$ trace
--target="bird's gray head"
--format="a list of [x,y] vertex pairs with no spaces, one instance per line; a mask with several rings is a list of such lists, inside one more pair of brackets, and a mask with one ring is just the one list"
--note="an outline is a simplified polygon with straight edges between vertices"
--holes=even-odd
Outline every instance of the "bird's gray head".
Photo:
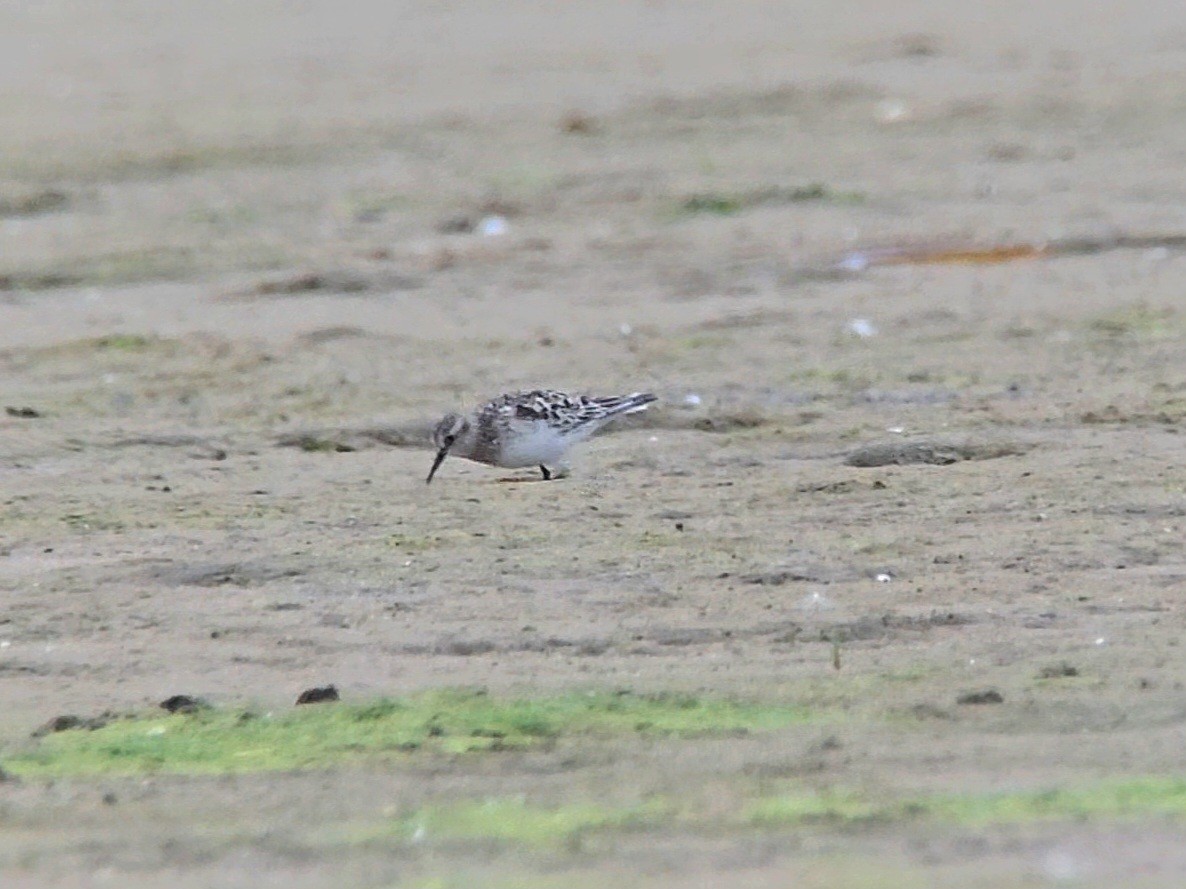
[[433,444],[438,450],[430,471],[425,484],[430,483],[435,473],[458,439],[464,435],[469,429],[469,421],[465,416],[449,413],[435,427],[433,433]]

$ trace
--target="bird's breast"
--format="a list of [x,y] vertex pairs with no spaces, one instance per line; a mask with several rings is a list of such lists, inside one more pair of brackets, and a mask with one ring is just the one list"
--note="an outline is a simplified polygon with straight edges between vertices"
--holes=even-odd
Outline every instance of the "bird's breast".
[[566,451],[568,443],[563,435],[541,420],[528,423],[515,424],[501,436],[498,464],[508,468],[514,468],[546,464],[557,461]]

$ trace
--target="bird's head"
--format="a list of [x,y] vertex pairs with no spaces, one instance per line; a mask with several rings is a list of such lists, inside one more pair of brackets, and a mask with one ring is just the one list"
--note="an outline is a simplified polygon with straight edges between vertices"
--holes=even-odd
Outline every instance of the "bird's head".
[[441,464],[459,438],[469,430],[469,420],[464,416],[450,413],[443,417],[434,429],[432,438],[434,445],[438,450],[430,471],[426,480],[426,484],[431,482],[434,475]]

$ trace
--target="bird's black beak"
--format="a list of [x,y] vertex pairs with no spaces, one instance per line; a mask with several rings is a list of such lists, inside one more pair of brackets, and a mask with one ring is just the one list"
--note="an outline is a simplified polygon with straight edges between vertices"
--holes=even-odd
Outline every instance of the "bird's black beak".
[[449,441],[441,447],[438,451],[426,480],[426,484],[431,483],[433,477],[447,455],[453,442]]

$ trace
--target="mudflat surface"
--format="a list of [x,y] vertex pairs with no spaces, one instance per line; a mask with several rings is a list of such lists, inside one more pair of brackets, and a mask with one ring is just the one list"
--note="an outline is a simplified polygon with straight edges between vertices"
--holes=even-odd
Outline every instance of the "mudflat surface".
[[[1183,633],[1186,375],[1186,220],[1186,14],[1179,3],[1141,2],[1085,12],[1078,3],[861,3],[770,3],[368,4],[47,3],[0,15],[0,215],[0,424],[0,742],[13,747],[53,715],[141,709],[179,692],[227,706],[287,707],[303,688],[332,682],[351,700],[461,684],[518,694],[605,687],[804,701],[842,719],[743,739],[685,740],[327,773],[0,783],[0,868],[6,886],[404,885],[742,885],[1181,886],[1186,867],[1183,822],[1158,817],[982,828],[904,823],[786,831],[664,829],[607,837],[577,851],[336,843],[329,827],[440,799],[521,795],[531,801],[679,799],[695,812],[723,808],[763,777],[886,795],[1043,789],[1182,772],[1186,722]],[[580,449],[569,479],[509,485],[504,472],[449,459],[429,488],[427,431],[438,416],[508,390],[539,385],[602,394],[654,390],[661,403]],[[1032,247],[1036,255],[879,265],[883,247],[939,248]],[[1000,703],[956,703],[991,689]]]

